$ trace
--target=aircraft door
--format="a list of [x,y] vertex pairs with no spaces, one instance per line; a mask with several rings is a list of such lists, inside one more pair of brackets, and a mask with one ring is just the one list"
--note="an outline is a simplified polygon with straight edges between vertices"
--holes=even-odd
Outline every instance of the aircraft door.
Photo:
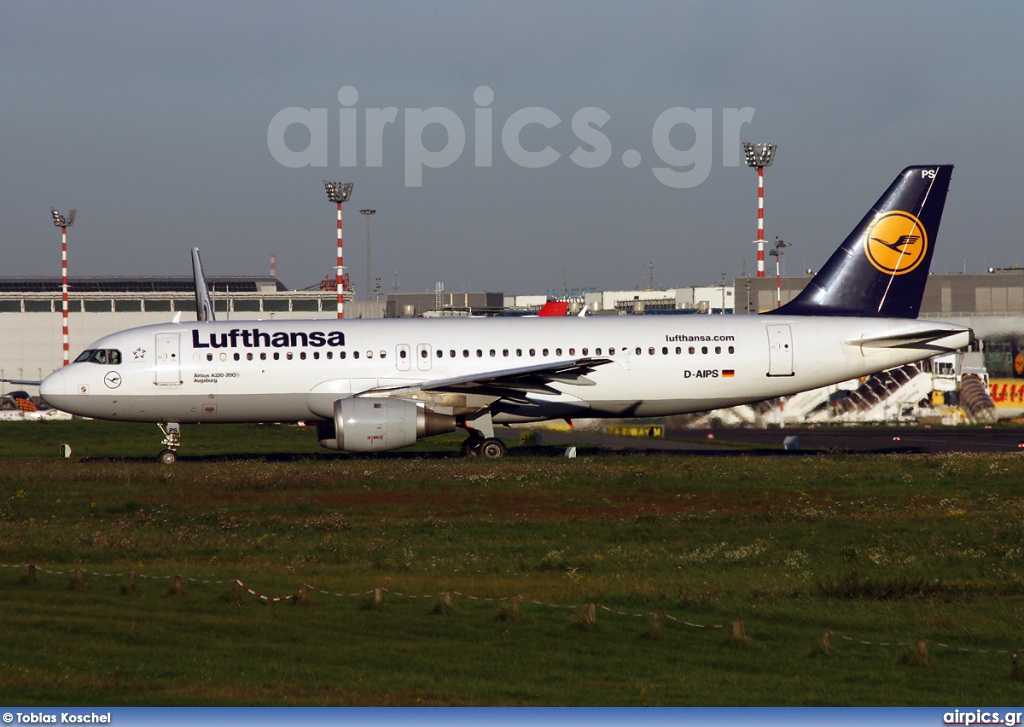
[[769,368],[767,376],[793,376],[793,350],[791,329],[789,325],[768,325],[766,328],[768,337],[769,349]]
[[182,384],[180,372],[180,335],[176,333],[160,333],[156,335],[155,346],[156,355],[155,384],[160,385],[178,385]]
[[416,358],[418,369],[423,371],[431,369],[432,363],[432,352],[430,344],[417,344]]
[[398,371],[409,371],[411,367],[411,356],[409,344],[399,344],[396,348],[396,366]]

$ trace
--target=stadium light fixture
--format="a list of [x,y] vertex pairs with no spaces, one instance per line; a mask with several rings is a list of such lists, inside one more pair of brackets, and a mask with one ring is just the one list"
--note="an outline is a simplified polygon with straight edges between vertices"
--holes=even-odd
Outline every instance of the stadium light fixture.
[[777,144],[763,143],[754,144],[743,141],[743,147],[747,166],[757,170],[758,178],[758,217],[757,238],[754,242],[758,247],[758,266],[757,277],[764,278],[764,219],[763,168],[772,165],[777,147]]
[[342,206],[342,204],[350,199],[353,190],[354,184],[350,182],[345,183],[328,181],[324,180],[324,187],[328,200],[337,204],[337,261],[336,276],[337,298],[337,318],[343,318],[343,300],[344,294],[343,281],[344,277],[343,258]]
[[70,363],[69,352],[68,313],[69,308],[68,301],[67,256],[67,228],[73,225],[77,210],[71,209],[66,219],[56,208],[51,207],[51,214],[54,225],[61,228],[62,244],[62,329],[63,365],[66,366]]

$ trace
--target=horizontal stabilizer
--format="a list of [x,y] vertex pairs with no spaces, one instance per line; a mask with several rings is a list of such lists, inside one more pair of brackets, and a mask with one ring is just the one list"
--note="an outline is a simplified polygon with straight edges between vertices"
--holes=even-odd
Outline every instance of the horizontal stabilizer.
[[[924,344],[935,342],[951,336],[965,333],[966,329],[935,328],[931,329],[905,332],[870,338],[847,341],[847,344],[867,348],[887,349],[902,348],[919,348]],[[970,337],[973,343],[973,332]]]

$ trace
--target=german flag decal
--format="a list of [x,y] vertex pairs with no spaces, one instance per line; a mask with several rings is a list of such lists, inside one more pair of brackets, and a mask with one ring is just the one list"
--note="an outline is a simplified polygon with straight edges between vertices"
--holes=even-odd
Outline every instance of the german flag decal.
[[722,373],[723,378],[729,378],[734,377],[735,373],[734,370],[723,370]]

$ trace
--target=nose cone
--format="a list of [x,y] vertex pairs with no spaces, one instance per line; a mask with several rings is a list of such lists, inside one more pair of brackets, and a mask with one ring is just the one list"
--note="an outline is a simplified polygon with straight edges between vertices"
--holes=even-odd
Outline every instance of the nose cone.
[[61,370],[57,370],[45,378],[40,385],[40,395],[45,402],[50,406],[54,408],[63,410],[66,399],[65,384],[65,376]]

